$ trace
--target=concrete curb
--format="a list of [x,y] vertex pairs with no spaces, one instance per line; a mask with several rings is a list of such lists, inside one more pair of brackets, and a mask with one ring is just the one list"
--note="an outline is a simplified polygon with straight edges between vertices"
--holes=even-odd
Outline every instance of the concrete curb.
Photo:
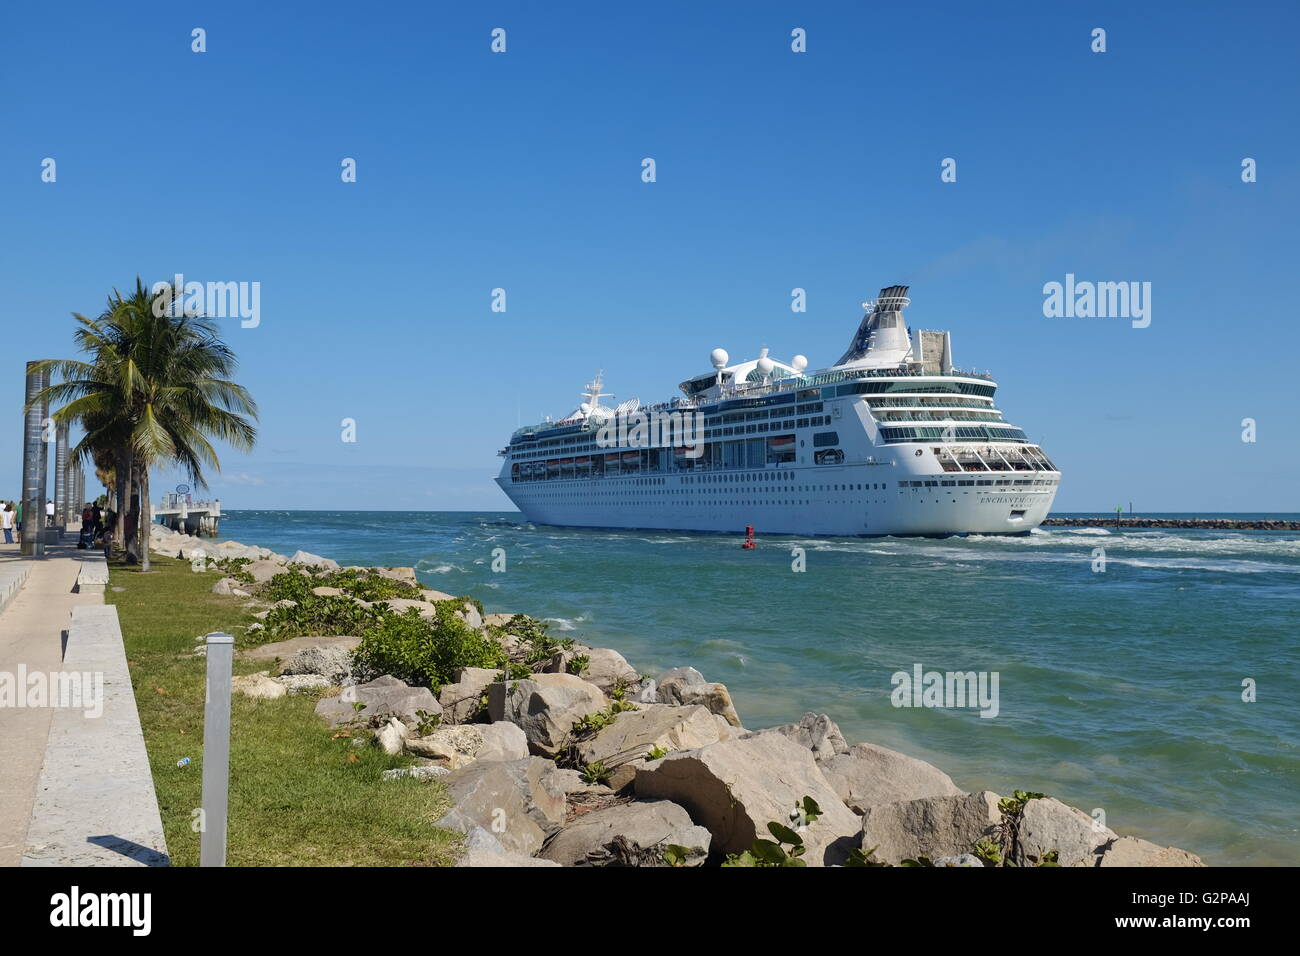
[[8,563],[0,567],[0,613],[4,610],[19,592],[28,579],[30,572],[30,563],[24,560]]
[[74,588],[77,593],[88,594],[103,594],[108,584],[109,576],[106,558],[101,554],[90,554],[81,558],[81,563]]
[[110,605],[86,605],[73,608],[62,671],[102,676],[102,712],[97,716],[83,707],[55,707],[23,858],[22,866],[157,866],[169,864],[161,819],[127,663],[116,608]]

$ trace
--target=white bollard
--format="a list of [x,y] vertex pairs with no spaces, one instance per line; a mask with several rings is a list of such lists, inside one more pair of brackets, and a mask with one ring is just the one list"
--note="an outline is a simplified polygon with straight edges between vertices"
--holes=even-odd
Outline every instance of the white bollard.
[[231,681],[234,637],[227,633],[214,632],[206,635],[206,687],[203,754],[202,792],[203,828],[201,836],[200,867],[225,867],[226,856],[231,718]]

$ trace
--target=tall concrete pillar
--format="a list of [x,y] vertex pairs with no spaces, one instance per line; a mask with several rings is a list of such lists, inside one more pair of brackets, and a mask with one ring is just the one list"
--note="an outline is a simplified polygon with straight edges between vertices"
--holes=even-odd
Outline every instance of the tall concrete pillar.
[[[44,438],[44,424],[48,411],[48,402],[39,402],[28,408],[25,414],[24,425],[23,492],[23,529],[21,539],[21,554],[29,556],[43,556],[45,552],[44,531],[44,510],[47,464],[47,453]],[[25,395],[28,402],[48,386],[48,374],[34,370],[35,362],[28,362],[27,367]]]
[[66,423],[56,426],[54,484],[54,528],[61,538],[68,523],[68,447],[69,429]]

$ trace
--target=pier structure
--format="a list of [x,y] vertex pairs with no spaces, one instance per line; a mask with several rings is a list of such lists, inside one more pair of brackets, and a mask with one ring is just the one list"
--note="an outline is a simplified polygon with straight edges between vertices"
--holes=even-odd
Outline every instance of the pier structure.
[[218,536],[221,514],[221,503],[219,498],[208,501],[192,501],[189,494],[170,493],[152,508],[155,521],[165,525],[171,529],[193,535],[213,537]]

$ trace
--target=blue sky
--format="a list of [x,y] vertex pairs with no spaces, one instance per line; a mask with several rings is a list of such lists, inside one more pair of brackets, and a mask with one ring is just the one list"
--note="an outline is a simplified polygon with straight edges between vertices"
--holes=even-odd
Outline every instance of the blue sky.
[[[1065,471],[1057,510],[1107,509],[1132,501],[1139,511],[1297,511],[1296,259],[1300,191],[1295,44],[1300,8],[1287,4],[714,4],[350,4],[79,3],[10,5],[0,39],[0,269],[9,426],[0,432],[0,497],[18,496],[22,363],[71,353],[71,312],[98,313],[111,287],[170,278],[261,282],[261,325],[223,324],[263,415],[255,453],[227,454],[212,484],[228,508],[508,509],[491,478],[515,424],[569,411],[597,368],[618,398],[665,399],[721,345],[737,359],[767,345],[779,359],[803,352],[816,368],[835,362],[860,321],[859,303],[890,283],[912,284],[912,324],[952,330],[957,364],[990,370],[1001,385],[1000,405]],[[1088,280],[1152,282],[1152,320],[1044,318],[1042,286],[1069,273]],[[490,53],[490,30],[507,30],[507,53]],[[790,312],[792,288],[807,289],[808,312]],[[342,158],[356,158],[358,182],[340,182]],[[191,53],[192,28],[207,30],[207,53]],[[1258,161],[1258,182],[1241,182],[1242,158]],[[957,182],[939,181],[943,158],[957,159]],[[357,443],[340,441],[342,418],[357,420]],[[40,182],[43,158],[57,160],[57,183]],[[806,29],[808,53],[790,51],[793,28]],[[658,182],[641,182],[642,158],[656,159]],[[489,310],[494,287],[506,289],[508,312]],[[1107,30],[1107,52],[1090,52],[1093,28]],[[1257,420],[1257,442],[1240,441],[1245,417]]]

